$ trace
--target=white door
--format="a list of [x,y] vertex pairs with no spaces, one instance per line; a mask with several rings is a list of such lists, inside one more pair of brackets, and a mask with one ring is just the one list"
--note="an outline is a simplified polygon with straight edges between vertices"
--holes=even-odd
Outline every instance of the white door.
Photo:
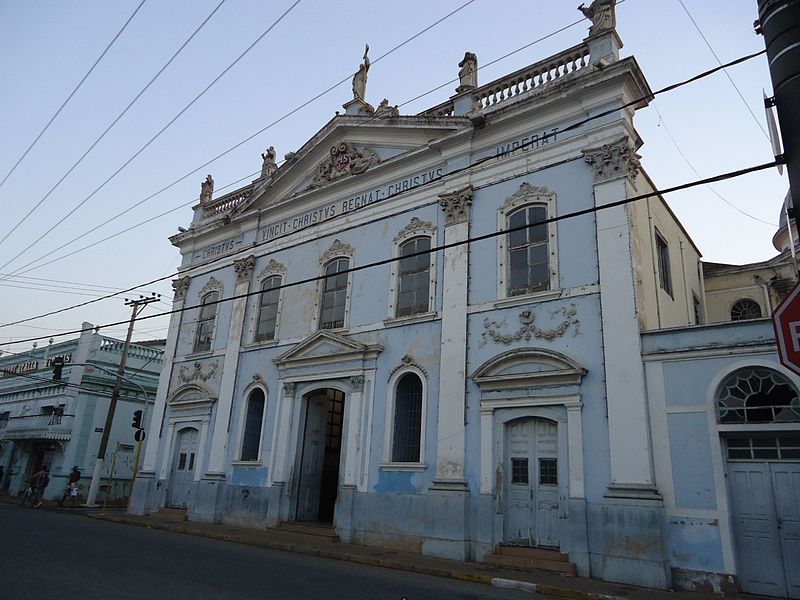
[[753,437],[728,441],[728,476],[731,498],[738,571],[737,576],[743,591],[751,593],[800,599],[800,462],[760,462],[755,460],[760,453],[777,452],[783,440]]
[[326,421],[327,413],[327,395],[322,394],[309,397],[307,403],[306,418],[299,484],[296,520],[300,521],[317,520],[319,515],[322,475],[322,470],[324,459]]
[[558,439],[557,423],[548,420],[530,418],[511,422],[506,427],[505,474],[504,478],[505,484],[506,505],[504,529],[504,544],[538,547],[559,547],[557,522],[559,505],[558,462]]
[[198,430],[191,428],[179,430],[176,437],[175,450],[170,477],[168,504],[173,507],[185,508],[190,502],[192,493],[194,489],[194,476],[196,461]]

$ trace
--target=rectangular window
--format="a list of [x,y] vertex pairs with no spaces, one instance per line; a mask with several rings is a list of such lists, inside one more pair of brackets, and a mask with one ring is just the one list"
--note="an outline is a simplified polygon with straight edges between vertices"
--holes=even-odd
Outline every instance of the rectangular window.
[[697,325],[702,324],[702,315],[701,304],[700,300],[697,295],[693,294],[693,304],[695,324]]
[[666,291],[672,297],[673,291],[672,287],[668,244],[656,229],[655,233],[656,241],[657,255],[660,287]]
[[512,466],[512,478],[511,483],[517,485],[526,485],[529,483],[528,468],[528,458],[511,458]]
[[262,285],[262,291],[260,295],[258,319],[255,338],[256,341],[262,341],[275,339],[279,298],[280,294],[281,276],[274,276],[266,279]]
[[539,458],[539,483],[545,485],[557,485],[558,481],[557,472],[557,458]]
[[543,223],[547,218],[547,207],[539,205],[531,205],[508,215],[508,227],[511,231],[507,234],[508,252],[508,295],[513,296],[543,291],[550,288],[549,240],[548,227]]
[[784,436],[764,436],[730,437],[726,438],[727,454],[729,460],[736,461],[793,461],[800,458],[800,436],[794,435]]
[[203,352],[211,350],[212,344],[214,324],[217,310],[219,294],[218,292],[211,292],[203,297],[200,308],[194,345],[194,352]]
[[404,243],[400,248],[400,257],[407,256],[399,261],[398,280],[397,315],[399,317],[429,312],[430,268],[431,263],[430,254],[422,254],[417,256],[408,256],[420,252],[426,252],[430,250],[431,242],[429,237],[419,237]]
[[330,329],[344,327],[348,279],[349,259],[341,258],[333,261],[326,266],[320,317],[320,329]]
[[178,470],[184,470],[186,467],[187,454],[185,453],[179,453],[179,457]]

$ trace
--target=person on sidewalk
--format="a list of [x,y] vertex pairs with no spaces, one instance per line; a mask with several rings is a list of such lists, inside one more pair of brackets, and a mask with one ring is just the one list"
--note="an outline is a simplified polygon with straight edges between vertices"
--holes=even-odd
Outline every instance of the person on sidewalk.
[[64,505],[64,501],[69,497],[71,498],[73,503],[74,503],[78,495],[78,483],[81,477],[81,473],[77,465],[73,467],[68,479],[65,491],[59,503],[60,507]]
[[49,483],[49,470],[47,466],[43,466],[42,469],[31,477],[31,486],[34,492],[34,501],[33,508],[39,508],[42,503],[42,497],[46,488]]

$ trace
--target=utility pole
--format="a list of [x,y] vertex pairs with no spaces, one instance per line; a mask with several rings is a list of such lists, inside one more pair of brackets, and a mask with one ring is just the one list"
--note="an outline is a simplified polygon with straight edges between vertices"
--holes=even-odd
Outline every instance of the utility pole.
[[160,295],[153,294],[149,297],[140,296],[137,300],[125,300],[125,305],[133,308],[116,378],[97,455],[96,461],[85,505],[90,506],[96,506],[96,498],[101,479],[105,456],[120,390],[123,382],[127,357],[136,318],[148,304],[160,300]]
[[[758,0],[758,11],[759,19],[754,23],[756,32],[764,35],[770,73],[773,85],[774,99],[766,99],[768,107],[774,103],[777,109],[785,160],[787,165],[790,185],[790,192],[795,210],[800,210],[800,109],[800,29],[800,0]],[[791,228],[791,221],[786,224]]]

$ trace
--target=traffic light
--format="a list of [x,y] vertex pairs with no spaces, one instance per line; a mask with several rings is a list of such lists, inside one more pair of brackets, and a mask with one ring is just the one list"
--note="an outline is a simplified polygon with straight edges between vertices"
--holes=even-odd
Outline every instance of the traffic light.
[[133,416],[132,427],[136,429],[142,429],[142,410],[138,409],[133,412]]
[[58,381],[62,380],[62,373],[64,362],[64,358],[60,356],[54,358],[52,362],[53,370],[53,375],[52,379]]

